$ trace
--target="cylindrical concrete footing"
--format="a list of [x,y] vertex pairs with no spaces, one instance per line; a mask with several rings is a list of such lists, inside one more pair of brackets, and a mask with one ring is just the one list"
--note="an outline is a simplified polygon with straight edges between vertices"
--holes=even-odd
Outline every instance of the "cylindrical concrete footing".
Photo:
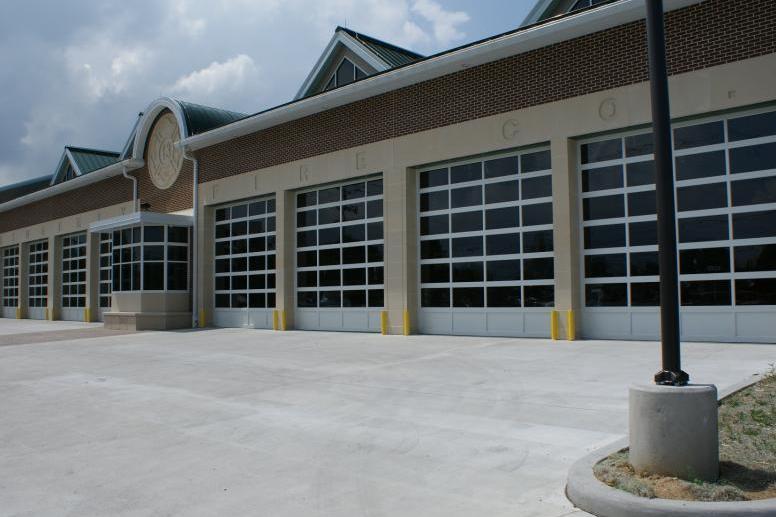
[[718,412],[716,387],[712,385],[692,385],[679,387],[650,385],[650,386],[631,386],[629,400],[629,429],[630,446],[629,461],[637,472],[674,476],[688,480],[717,481],[719,473]]

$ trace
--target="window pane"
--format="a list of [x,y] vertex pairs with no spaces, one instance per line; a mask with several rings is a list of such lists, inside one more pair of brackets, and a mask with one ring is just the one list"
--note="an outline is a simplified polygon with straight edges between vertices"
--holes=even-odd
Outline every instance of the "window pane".
[[355,269],[346,269],[342,271],[342,285],[349,286],[362,285],[366,285],[366,270],[363,268],[357,268]]
[[632,163],[627,165],[627,180],[628,186],[635,186],[655,184],[655,166],[654,161],[642,162]]
[[366,240],[366,226],[363,224],[356,225],[342,226],[342,242],[344,243],[361,242]]
[[729,248],[714,248],[683,250],[680,251],[680,270],[681,274],[707,274],[729,272],[730,268]]
[[522,222],[523,226],[543,225],[552,224],[552,203],[540,203],[542,204],[528,205],[524,205],[522,208]]
[[311,307],[317,307],[317,293],[313,291],[314,292],[297,292],[297,306],[302,308]]
[[485,187],[485,202],[488,204],[515,201],[519,200],[519,182],[516,180],[504,182],[487,184]]
[[420,212],[440,210],[448,208],[448,190],[434,192],[424,193],[420,195]]
[[728,139],[731,141],[736,141],[762,137],[772,135],[776,135],[776,112],[757,114],[734,119],[728,120]]
[[726,280],[720,281],[707,281],[681,282],[681,304],[685,306],[713,306],[730,305],[731,301],[730,281]]
[[583,216],[584,220],[594,220],[616,218],[624,217],[624,195],[613,195],[583,199]]
[[369,307],[384,307],[384,292],[381,288],[377,290],[368,290],[368,299]]
[[433,240],[421,241],[421,259],[445,258],[449,257],[449,239],[437,239]]
[[709,209],[727,207],[727,183],[713,183],[715,184],[700,185],[689,187],[682,187],[677,190],[677,203],[678,211],[688,211]]
[[384,255],[384,245],[379,244],[377,245],[371,245],[367,246],[367,258],[369,263],[378,262],[382,262]]
[[428,171],[424,171],[420,173],[420,188],[426,188],[445,185],[448,185],[448,169],[444,168],[445,169],[440,169]]
[[681,219],[679,221],[679,238],[680,242],[695,242],[724,240],[728,240],[728,219],[726,215]]
[[610,277],[623,277],[627,275],[625,258],[625,254],[610,254],[606,255],[591,255],[585,256],[585,275],[587,278]]
[[476,186],[453,189],[450,192],[450,204],[451,208],[457,208],[482,204],[482,186]]
[[552,194],[552,188],[551,175],[541,177],[522,179],[522,199],[530,199],[544,197],[550,197]]
[[554,262],[553,258],[538,258],[534,259],[523,259],[523,276],[525,280],[529,280],[554,279]]
[[317,213],[314,209],[309,211],[299,212],[297,214],[297,227],[302,227],[313,226],[317,224]]
[[302,288],[307,287],[317,287],[317,271],[297,271],[297,286]]
[[[318,252],[319,266],[340,265],[340,249],[333,249],[321,250]],[[363,246],[356,247],[350,247],[342,249],[343,258],[347,258],[347,263],[357,263],[364,262],[365,255]]]
[[421,290],[421,307],[450,307],[450,290],[447,288],[433,288],[429,289],[425,288]]
[[456,257],[479,256],[483,255],[483,240],[481,236],[473,237],[456,238],[452,239],[452,256]]
[[519,207],[505,207],[507,208],[502,208],[486,210],[486,229],[492,229],[519,227]]
[[300,208],[315,205],[317,201],[317,194],[316,190],[311,192],[297,194],[297,207]]
[[168,290],[185,290],[188,288],[187,275],[187,263],[167,263],[167,286]]
[[674,149],[679,150],[689,148],[716,144],[724,142],[724,129],[722,121],[717,121],[697,125],[679,128],[674,129]]
[[314,230],[308,231],[297,232],[297,247],[301,248],[302,247],[315,246],[317,242],[317,232]]
[[543,230],[545,231],[523,232],[523,253],[533,253],[553,251],[553,234],[552,230]]
[[639,156],[643,155],[652,154],[654,149],[653,140],[653,133],[643,133],[645,134],[631,136],[625,138],[625,148],[627,157]]
[[659,275],[659,260],[657,252],[641,252],[637,253],[631,253],[630,258],[631,276],[654,276]]
[[152,245],[147,245],[143,247],[144,261],[164,261],[164,246],[158,245],[160,246]]
[[743,246],[734,248],[735,266],[735,272],[772,271],[776,270],[776,244],[771,244],[767,245]]
[[319,293],[319,307],[333,307],[337,308],[341,307],[341,291],[323,291]]
[[343,307],[367,307],[366,290],[345,290],[342,295],[343,297]]
[[341,283],[340,269],[334,270],[319,270],[319,282],[321,286],[339,286]]
[[318,191],[318,204],[325,204],[340,201],[340,187],[333,187]]
[[462,288],[453,288],[453,306],[456,307],[467,308],[484,307],[484,288],[478,287],[466,287]]
[[448,283],[450,280],[450,264],[423,264],[421,267],[421,283]]
[[676,158],[676,180],[684,180],[724,175],[726,171],[725,156],[724,151],[714,151],[712,152],[680,156]]
[[[168,227],[168,241],[176,243],[188,243],[188,237],[189,229],[186,227]],[[233,211],[234,214],[234,208]]]
[[363,219],[365,218],[365,203],[355,203],[357,204],[342,205],[342,221],[351,221]]
[[582,188],[583,192],[588,192],[618,188],[623,187],[622,165],[612,166],[582,171]]
[[772,169],[776,169],[776,143],[769,143],[760,145],[731,149],[730,152],[730,161],[731,173],[739,173]]
[[325,245],[338,244],[340,241],[340,229],[335,227],[336,228],[320,229],[318,232],[318,245]]
[[366,190],[365,189],[365,182],[353,183],[355,184],[346,185],[342,187],[342,199],[344,200],[359,199],[365,197]]
[[367,202],[367,218],[375,218],[383,216],[383,200],[373,200]]
[[518,157],[506,157],[497,159],[485,161],[484,167],[485,169],[485,178],[492,178],[518,174]]
[[776,305],[776,279],[755,279],[735,280],[736,298],[737,305]]
[[619,138],[605,141],[586,144],[581,146],[581,159],[583,164],[598,162],[622,158],[622,143]]
[[584,240],[586,249],[594,249],[616,247],[621,247],[625,246],[625,225],[621,224],[615,225],[607,225],[588,227],[584,229]]
[[476,163],[454,166],[450,170],[450,183],[458,183],[478,180],[482,180],[482,165],[481,161]]
[[524,173],[547,170],[551,170],[551,152],[548,150],[523,154],[521,157],[521,171]]
[[236,206],[232,206],[232,218],[235,219],[239,218],[243,218],[247,216],[247,206],[245,205],[240,205]]
[[372,180],[367,182],[367,196],[374,196],[383,194],[383,179]]
[[519,286],[512,286],[508,287],[487,287],[487,303],[488,307],[520,307],[521,303],[521,290]]
[[524,307],[550,307],[554,306],[554,285],[538,285],[536,286],[524,286]]
[[586,306],[591,307],[618,306],[627,306],[627,284],[622,284],[590,284],[585,286]]
[[439,215],[437,216],[421,217],[420,222],[420,235],[430,235],[448,233],[449,231],[449,222],[448,215]]
[[628,210],[629,216],[651,215],[656,214],[656,191],[645,191],[628,194]]
[[631,291],[631,306],[659,306],[660,302],[659,283],[632,283],[630,287]]
[[452,277],[453,282],[480,282],[484,279],[483,268],[483,262],[469,262],[465,263],[452,263]]
[[342,86],[351,83],[355,80],[355,68],[353,64],[348,60],[344,59],[338,68],[336,72],[336,76],[337,86]]
[[520,234],[516,233],[510,234],[490,235],[486,236],[487,246],[487,255],[489,256],[511,254],[516,254],[520,253]]
[[483,225],[482,222],[482,211],[475,211],[473,212],[455,213],[451,214],[452,233],[461,232],[478,231],[482,230]]
[[732,195],[732,202],[733,206],[741,206],[766,203],[776,203],[776,177],[767,177],[748,180],[734,181],[731,183]]
[[521,280],[521,265],[520,260],[487,261],[487,281],[502,281]]
[[164,242],[164,226],[145,226],[143,230],[144,232],[144,242]]
[[767,211],[765,212],[760,212],[741,214],[733,214],[733,231],[735,239],[771,237],[776,236],[776,211]]

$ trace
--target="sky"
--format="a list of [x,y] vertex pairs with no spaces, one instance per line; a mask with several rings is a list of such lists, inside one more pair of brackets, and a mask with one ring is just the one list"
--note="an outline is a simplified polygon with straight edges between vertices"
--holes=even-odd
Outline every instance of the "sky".
[[4,0],[0,28],[0,153],[0,186],[53,173],[65,144],[120,151],[128,137],[138,113],[161,95],[251,114],[291,100],[330,39],[337,24],[428,55],[518,27],[535,0],[132,0]]

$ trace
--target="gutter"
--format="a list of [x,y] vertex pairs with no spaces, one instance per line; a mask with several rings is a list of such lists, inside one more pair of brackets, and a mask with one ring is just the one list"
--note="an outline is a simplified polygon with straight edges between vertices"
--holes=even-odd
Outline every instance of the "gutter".
[[129,171],[141,168],[144,164],[143,160],[128,159],[108,166],[98,170],[32,193],[17,198],[10,201],[0,204],[0,212],[4,212],[22,206],[66,192],[84,187],[112,177],[123,175],[125,168]]
[[[476,43],[429,57],[420,61],[379,73],[346,86],[311,97],[290,102],[253,115],[224,126],[186,138],[180,143],[192,152],[281,124],[327,110],[443,76],[465,69],[530,51],[645,18],[645,0],[623,0],[559,17]],[[665,10],[670,11],[700,3],[704,0],[667,0]]]
[[193,225],[191,243],[192,273],[190,277],[192,280],[191,290],[192,294],[192,328],[197,328],[205,322],[200,321],[199,306],[198,300],[199,292],[197,283],[198,275],[198,234],[199,182],[199,161],[195,156],[190,153],[190,149],[186,147],[182,147],[184,158],[193,162],[193,197],[192,201],[193,211]]

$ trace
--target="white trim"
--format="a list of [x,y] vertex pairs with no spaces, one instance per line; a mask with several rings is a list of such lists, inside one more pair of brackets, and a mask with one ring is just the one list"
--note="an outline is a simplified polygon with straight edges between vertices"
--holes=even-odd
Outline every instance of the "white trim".
[[66,157],[66,151],[62,153],[59,161],[54,173],[49,183],[49,186],[52,186],[56,184],[61,175],[63,165],[64,165]]
[[181,139],[184,139],[189,134],[182,107],[178,100],[168,97],[162,97],[153,101],[147,108],[138,122],[132,154],[134,160],[143,160],[148,137],[155,121],[158,115],[167,109],[173,113],[178,123]]
[[70,164],[78,176],[82,176],[83,175],[81,170],[68,147],[65,147],[65,153],[67,156],[70,162]]
[[96,222],[90,224],[88,230],[92,233],[102,233],[132,226],[147,225],[184,226],[189,227],[193,226],[193,217],[189,216],[150,212],[134,212],[132,213]]
[[332,37],[313,68],[304,81],[294,97],[295,101],[310,93],[310,89],[317,83],[321,76],[326,70],[340,46],[347,48],[373,68],[378,72],[388,70],[390,67],[387,63],[370,51],[354,38],[342,30],[338,30]]
[[[182,143],[194,151],[336,107],[456,72],[461,70],[540,48],[645,18],[644,0],[622,0],[596,9],[585,11],[482,42],[373,76],[341,88],[274,108],[221,127],[186,138]],[[699,3],[703,0],[667,0],[666,12]]]

